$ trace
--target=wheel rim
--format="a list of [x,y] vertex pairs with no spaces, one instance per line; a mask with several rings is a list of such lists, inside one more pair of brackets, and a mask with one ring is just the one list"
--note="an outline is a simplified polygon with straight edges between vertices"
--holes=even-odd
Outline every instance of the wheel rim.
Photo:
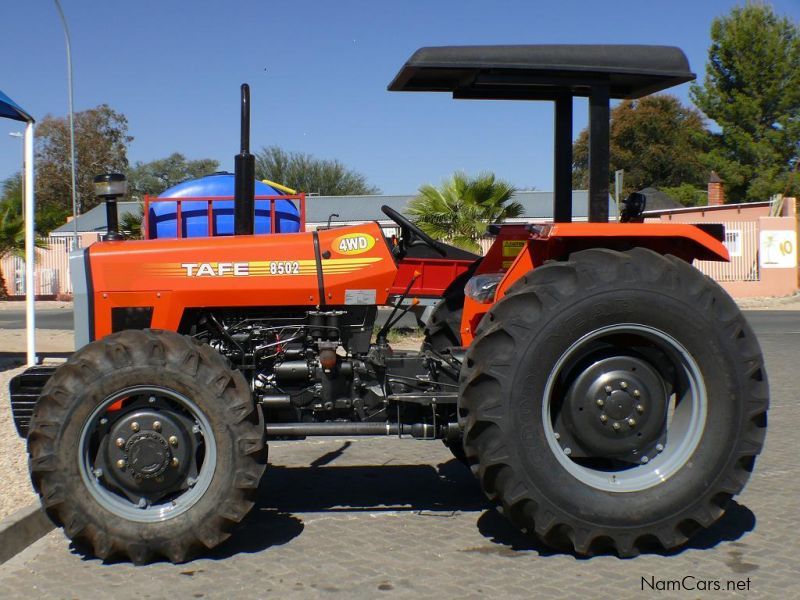
[[[676,474],[690,459],[701,439],[705,425],[707,410],[707,393],[699,366],[684,346],[667,333],[653,327],[637,324],[619,324],[601,328],[586,334],[570,346],[557,361],[548,378],[542,404],[542,418],[549,448],[563,468],[582,483],[600,490],[618,492],[636,492],[657,486]],[[640,344],[651,356],[660,355],[658,369],[651,363],[647,367],[663,376],[664,369],[673,374],[671,388],[665,387],[663,427],[659,437],[650,437],[651,451],[638,454],[635,447],[624,462],[589,453],[588,458],[576,456],[562,425],[567,400],[564,393],[565,383],[574,386],[587,369],[574,370],[581,357],[587,357],[591,368],[600,369],[597,381],[602,384],[613,379],[627,363],[631,365],[649,361],[628,353],[627,344]],[[593,403],[602,410],[602,397],[597,397],[596,386],[587,385],[587,401],[578,409],[584,411],[584,404]],[[623,356],[622,362],[612,363],[611,359],[593,360],[592,355],[601,348],[607,356],[618,350]],[[581,446],[580,431],[572,439],[572,445]],[[610,418],[602,423],[612,426],[621,422]],[[606,374],[602,373],[603,366],[608,364]],[[623,427],[619,427],[620,432],[627,433]],[[599,418],[603,418],[604,412],[599,412]]]
[[169,388],[148,385],[125,388],[108,397],[96,407],[86,420],[81,430],[78,449],[79,472],[90,494],[104,508],[124,519],[137,522],[159,522],[174,518],[187,511],[201,499],[211,483],[217,462],[216,442],[209,422],[201,409],[189,397]]

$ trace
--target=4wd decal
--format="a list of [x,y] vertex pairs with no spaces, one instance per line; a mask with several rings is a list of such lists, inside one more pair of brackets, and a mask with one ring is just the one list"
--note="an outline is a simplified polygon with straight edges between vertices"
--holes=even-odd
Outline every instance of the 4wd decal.
[[340,254],[349,255],[354,255],[366,252],[373,248],[375,244],[375,238],[369,234],[363,233],[350,233],[338,237],[334,239],[331,245],[332,250]]

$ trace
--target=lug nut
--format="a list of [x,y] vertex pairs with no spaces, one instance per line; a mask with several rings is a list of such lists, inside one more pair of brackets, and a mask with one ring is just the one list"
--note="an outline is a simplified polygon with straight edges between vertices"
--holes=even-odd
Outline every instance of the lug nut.
[[599,407],[603,407],[604,405],[604,400],[600,398],[599,397],[596,401],[596,405]]
[[639,404],[637,404],[636,407],[635,406],[637,412],[640,413],[640,414],[644,412],[644,408],[643,405]]
[[646,464],[649,462],[649,457],[645,456],[644,455],[641,459],[641,463]]
[[160,421],[154,421],[152,427],[156,432],[161,431],[162,427],[162,425]]
[[623,389],[623,390],[628,388],[628,383],[624,381],[621,381],[620,384],[620,388]]
[[605,393],[610,393],[614,390],[613,389],[611,385],[606,385],[604,389],[607,392]]
[[637,398],[640,397],[640,391],[637,389],[636,388],[633,392],[633,396]]
[[616,431],[620,430],[621,426],[620,423],[616,422],[614,422],[612,426],[615,431]]
[[134,422],[131,423],[130,427],[133,432],[137,432],[140,430],[140,426],[139,423],[134,421]]
[[630,427],[635,427],[636,423],[636,422],[633,418],[629,418],[627,421],[627,422]]
[[660,443],[656,445],[656,448],[657,452],[662,452],[664,448],[664,446]]
[[177,457],[173,457],[171,461],[171,465],[173,468],[177,468],[178,467],[180,463],[178,458]]
[[124,469],[126,466],[126,462],[124,459],[120,459],[116,461],[116,466],[120,469]]
[[103,474],[103,470],[99,468],[93,470],[93,473],[96,478],[102,478]]
[[607,415],[603,414],[600,415],[600,420],[602,423],[606,423],[608,420],[608,419]]
[[151,396],[148,398],[148,402],[151,404],[155,404],[156,400],[156,398],[155,396]]
[[179,445],[178,444],[178,439],[177,437],[173,435],[174,436],[170,436],[168,442],[169,440],[170,445],[175,446]]
[[117,438],[115,441],[115,443],[118,448],[123,448],[125,444],[125,440],[122,438]]
[[571,448],[567,447],[563,449],[564,454],[568,456],[571,454]]
[[560,434],[558,432],[554,432],[554,436],[556,440],[559,440],[560,438]]

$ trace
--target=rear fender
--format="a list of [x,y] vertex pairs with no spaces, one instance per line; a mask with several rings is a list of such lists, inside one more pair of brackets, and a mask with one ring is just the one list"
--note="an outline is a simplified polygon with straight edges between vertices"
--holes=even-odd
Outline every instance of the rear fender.
[[[500,300],[518,279],[548,260],[565,260],[571,253],[592,248],[605,248],[623,251],[636,247],[643,247],[661,254],[672,254],[690,263],[694,260],[729,261],[729,254],[723,243],[702,229],[690,224],[634,223],[560,223],[522,227],[516,225],[501,228],[496,241],[487,253],[476,274],[506,272],[498,286],[494,301]],[[466,298],[461,327],[462,342],[465,346],[471,344],[475,329],[484,315],[491,308],[492,303],[482,304]]]

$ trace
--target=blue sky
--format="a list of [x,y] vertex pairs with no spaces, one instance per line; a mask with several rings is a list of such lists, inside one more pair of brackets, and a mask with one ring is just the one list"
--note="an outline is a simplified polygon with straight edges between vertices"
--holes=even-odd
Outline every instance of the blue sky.
[[[387,84],[414,50],[425,45],[528,43],[642,43],[678,45],[686,52],[693,70],[702,78],[712,18],[726,13],[738,2],[721,0],[623,1],[438,1],[408,0],[391,2],[344,0],[332,1],[160,0],[61,0],[72,34],[76,111],[105,103],[128,116],[132,141],[128,159],[145,162],[179,151],[191,158],[215,157],[229,171],[238,148],[238,84],[249,81],[253,98],[252,148],[273,144],[327,158],[337,158],[361,172],[386,193],[413,193],[423,182],[437,183],[458,168],[472,173],[488,168],[519,187],[552,188],[552,107],[547,103],[454,101],[446,94],[402,94],[385,92]],[[36,117],[66,114],[66,83],[63,33],[53,2],[46,0],[6,5],[1,40],[0,88]],[[0,180],[19,169],[21,142],[7,133],[22,130],[16,123],[0,120]],[[800,20],[800,0],[779,0],[772,3],[777,12]],[[575,134],[585,125],[586,101],[576,101]],[[688,84],[673,91],[687,102]]]

